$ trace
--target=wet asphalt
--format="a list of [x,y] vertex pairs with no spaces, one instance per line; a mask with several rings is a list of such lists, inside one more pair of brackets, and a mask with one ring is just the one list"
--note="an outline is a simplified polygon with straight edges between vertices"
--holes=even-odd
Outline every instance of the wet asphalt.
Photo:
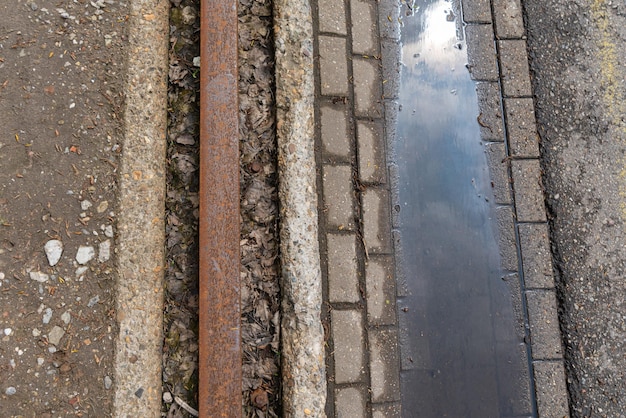
[[560,303],[560,321],[564,339],[571,411],[573,417],[624,417],[626,413],[625,383],[626,359],[626,317],[624,272],[626,267],[624,233],[626,214],[626,124],[624,120],[626,91],[625,76],[626,3],[595,0],[565,2],[554,0],[524,0],[525,20],[541,148],[543,174]]

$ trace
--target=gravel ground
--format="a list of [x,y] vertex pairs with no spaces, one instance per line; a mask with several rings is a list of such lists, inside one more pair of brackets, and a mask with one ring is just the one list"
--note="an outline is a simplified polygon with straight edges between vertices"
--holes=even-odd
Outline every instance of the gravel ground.
[[[241,0],[239,4],[239,64],[241,176],[241,252],[243,368],[244,411],[246,417],[268,417],[280,415],[279,398],[279,303],[277,217],[275,121],[273,96],[272,5],[270,1],[256,0]],[[175,417],[188,415],[180,405],[172,400],[177,395],[195,409],[197,398],[198,244],[198,204],[199,68],[194,65],[194,58],[199,56],[199,0],[171,0],[170,27],[170,64],[168,150],[168,185],[166,205],[166,240],[167,252],[164,365],[163,379],[165,394],[163,408],[164,416]]]
[[624,256],[626,205],[626,178],[624,153],[626,149],[626,130],[624,122],[626,92],[624,63],[626,59],[626,5],[622,2],[580,0],[568,2],[553,0],[525,0],[525,6],[528,41],[542,148],[542,160],[558,279],[558,288],[561,304],[560,317],[564,338],[572,417],[626,417],[626,344],[626,309],[624,305],[626,260]]

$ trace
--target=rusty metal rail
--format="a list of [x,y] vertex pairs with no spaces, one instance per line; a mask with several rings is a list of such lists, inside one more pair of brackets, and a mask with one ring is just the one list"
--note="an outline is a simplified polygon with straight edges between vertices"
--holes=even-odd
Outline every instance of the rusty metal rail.
[[201,0],[201,76],[200,109],[200,186],[199,257],[200,267],[199,386],[198,401],[200,417],[241,417],[242,403],[242,373],[240,315],[240,281],[239,277],[240,251],[238,110],[237,27],[237,0]]

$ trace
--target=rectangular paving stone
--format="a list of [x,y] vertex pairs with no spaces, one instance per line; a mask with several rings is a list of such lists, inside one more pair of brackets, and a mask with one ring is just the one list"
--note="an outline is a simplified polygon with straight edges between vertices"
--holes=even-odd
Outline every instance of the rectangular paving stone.
[[401,418],[401,405],[398,401],[398,403],[384,404],[380,405],[372,404],[372,418]]
[[388,325],[392,325],[396,324],[396,298],[395,293],[394,260],[392,256],[379,256],[370,258],[366,265],[365,271],[366,281],[366,300],[368,324],[371,326]]
[[352,168],[348,165],[324,165],[322,175],[324,201],[326,205],[325,209],[326,227],[331,230],[351,230],[355,229],[353,198],[354,194],[352,184]]
[[464,22],[469,23],[491,23],[491,9],[489,0],[462,0],[463,12],[463,18]]
[[353,387],[347,387],[343,388],[335,388],[335,398],[334,402],[335,408],[335,418],[364,418],[367,416],[366,411],[366,397],[361,389]]
[[503,125],[502,111],[500,89],[497,82],[481,82],[477,84],[477,91],[479,110],[480,112],[477,121],[480,127],[482,141],[495,141],[500,142],[505,140]]
[[373,403],[382,402],[390,402],[400,400],[399,370],[397,339],[397,331],[393,329],[386,330],[372,329],[369,333],[370,365],[370,379],[371,397]]
[[320,123],[321,139],[324,155],[339,161],[350,162],[351,150],[351,139],[349,118],[349,114],[347,106],[343,104],[324,104],[320,106]]
[[569,412],[566,383],[565,371],[562,361],[535,361],[533,363],[537,400],[538,415],[542,418],[569,418]]
[[395,40],[383,39],[381,43],[382,77],[383,95],[385,99],[397,99],[399,95],[399,88],[401,64],[401,47],[399,42]]
[[557,359],[562,358],[563,354],[561,346],[561,336],[559,327],[556,295],[554,290],[528,290],[526,293],[527,306],[530,329],[532,356],[534,360]]
[[544,223],[540,224],[518,224],[525,288],[554,288],[555,284],[554,280],[549,239],[548,225]]
[[353,383],[363,381],[365,376],[364,351],[364,326],[361,312],[357,310],[333,310],[331,313],[331,324],[334,348],[333,352],[335,376],[334,383]]
[[489,143],[485,145],[485,149],[488,163],[494,199],[497,204],[503,204],[507,205],[512,203],[512,193],[510,185],[506,150],[504,143]]
[[380,34],[380,38],[388,38],[398,40],[400,39],[401,30],[400,17],[400,2],[397,0],[380,0],[378,3],[378,10]]
[[374,56],[379,54],[379,48],[377,22],[376,5],[368,0],[350,0],[352,31],[352,53],[362,55]]
[[397,126],[399,107],[399,103],[396,101],[384,101],[384,126],[386,146],[386,157],[389,162],[395,161],[397,154],[396,150]]
[[513,185],[516,206],[517,220],[520,222],[546,222],[544,199],[539,160],[534,159],[532,160],[515,160],[511,162]]
[[468,59],[469,69],[472,79],[479,81],[498,81],[498,73],[494,41],[494,37],[492,25],[482,25],[471,24],[466,26],[466,33],[468,53]]
[[384,149],[384,141],[382,121],[357,121],[357,137],[359,174],[360,182],[381,184],[386,182],[386,165]]
[[504,97],[509,97],[532,96],[529,72],[528,60],[525,40],[502,40],[498,42],[500,59],[501,80]]
[[379,61],[374,59],[364,59],[355,57],[352,61],[353,65],[353,80],[355,107],[354,113],[356,117],[360,117],[381,118],[383,115],[382,98],[382,82],[379,70]]
[[346,20],[345,5],[343,0],[318,0],[318,13],[319,31],[333,33],[341,35],[347,35]]
[[506,115],[506,122],[508,134],[509,148],[511,156],[518,157],[539,157],[539,138],[536,125],[533,98],[509,98],[504,100]]
[[498,228],[498,242],[501,260],[501,265],[503,270],[512,271],[518,271],[518,266],[517,247],[516,243],[513,211],[511,206],[501,206],[496,208],[496,217]]
[[370,253],[387,254],[391,253],[391,229],[389,211],[389,198],[386,190],[378,188],[370,187],[365,190],[362,197],[363,232],[366,250]]
[[520,0],[494,0],[493,3],[496,35],[498,39],[503,39],[522,38],[524,35],[524,27],[522,11]]
[[355,234],[334,234],[328,233],[327,238],[328,280],[328,298],[331,303],[342,302],[358,303],[360,300],[356,247],[356,238]]
[[321,35],[318,39],[319,47],[319,55],[321,95],[348,96],[348,56],[346,48],[346,39],[344,38],[325,36]]

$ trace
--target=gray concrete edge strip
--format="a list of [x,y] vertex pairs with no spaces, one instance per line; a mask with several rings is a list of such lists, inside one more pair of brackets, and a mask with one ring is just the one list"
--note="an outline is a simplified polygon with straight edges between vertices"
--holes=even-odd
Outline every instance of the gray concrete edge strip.
[[283,415],[289,417],[325,417],[326,391],[324,333],[321,321],[322,291],[318,230],[315,151],[314,146],[314,106],[313,39],[311,7],[308,0],[296,2],[285,0],[274,0],[274,9],[278,158],[280,213],[280,243],[282,270],[282,311],[281,332]]
[[164,253],[165,169],[167,113],[168,39],[169,29],[169,0],[131,0],[130,5],[127,72],[123,146],[119,169],[117,280],[117,317],[119,333],[116,343],[114,417],[160,417],[162,385],[162,345]]

